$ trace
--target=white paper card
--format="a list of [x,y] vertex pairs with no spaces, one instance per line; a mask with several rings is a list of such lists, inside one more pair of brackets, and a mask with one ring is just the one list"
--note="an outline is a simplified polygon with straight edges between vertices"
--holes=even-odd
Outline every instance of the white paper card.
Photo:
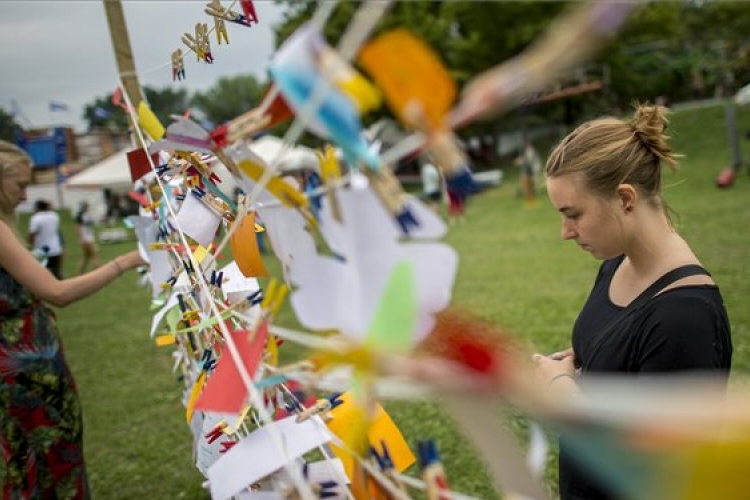
[[[238,443],[209,468],[208,473],[212,498],[216,500],[224,500],[229,498],[307,452],[330,441],[331,435],[318,416],[300,423],[295,422],[296,416],[291,416],[258,429]],[[279,448],[273,434],[280,438],[283,449]]]
[[207,247],[213,240],[217,229],[221,221],[221,217],[206,206],[190,192],[186,196],[184,201],[177,216],[177,223],[184,233],[191,237],[202,246]]

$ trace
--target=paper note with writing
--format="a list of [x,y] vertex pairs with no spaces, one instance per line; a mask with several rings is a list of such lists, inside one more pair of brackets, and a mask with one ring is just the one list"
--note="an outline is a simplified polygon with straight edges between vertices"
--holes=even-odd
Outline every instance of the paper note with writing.
[[[331,435],[318,416],[297,424],[295,415],[259,428],[234,446],[209,468],[208,475],[212,500],[226,500],[244,489],[250,484],[254,483],[281,468],[303,454],[330,441]],[[281,439],[280,447],[272,437],[272,432]]]
[[184,233],[188,235],[202,246],[207,247],[213,240],[220,222],[221,222],[221,217],[205,205],[190,191],[186,196],[184,201],[177,216],[177,223]]
[[196,414],[202,414],[202,420],[200,430],[195,447],[195,455],[196,465],[199,471],[206,477],[208,477],[208,469],[212,465],[221,457],[222,443],[233,441],[227,435],[222,434],[210,444],[206,435],[216,428],[222,421],[231,422],[237,418],[237,414],[228,414],[213,412],[196,412]]

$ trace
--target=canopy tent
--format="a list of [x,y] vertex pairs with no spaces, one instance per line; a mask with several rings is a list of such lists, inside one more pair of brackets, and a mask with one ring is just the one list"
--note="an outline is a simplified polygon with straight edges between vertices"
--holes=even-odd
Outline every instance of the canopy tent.
[[[288,172],[298,170],[308,170],[319,171],[319,160],[314,150],[305,146],[295,145],[285,151],[279,160],[279,167],[281,172]],[[265,135],[249,143],[250,150],[270,165],[274,161],[281,151],[283,143],[282,139],[269,135]]]
[[98,163],[73,176],[66,181],[65,186],[68,189],[95,190],[101,190],[105,188],[120,191],[128,191],[132,187],[132,183],[129,165],[127,157],[127,150],[123,150],[110,156]]

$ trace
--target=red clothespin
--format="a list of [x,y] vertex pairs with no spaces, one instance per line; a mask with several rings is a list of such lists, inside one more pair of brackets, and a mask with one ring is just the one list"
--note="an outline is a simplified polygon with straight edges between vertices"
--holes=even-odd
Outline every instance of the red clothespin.
[[247,20],[251,20],[257,24],[258,22],[257,14],[254,6],[252,0],[240,0],[240,5],[242,9],[244,15]]
[[220,453],[225,453],[234,447],[238,442],[239,441],[225,441],[221,443],[222,450],[221,448]]
[[205,436],[209,445],[217,440],[224,434],[224,430],[229,426],[225,421],[222,421],[208,433]]

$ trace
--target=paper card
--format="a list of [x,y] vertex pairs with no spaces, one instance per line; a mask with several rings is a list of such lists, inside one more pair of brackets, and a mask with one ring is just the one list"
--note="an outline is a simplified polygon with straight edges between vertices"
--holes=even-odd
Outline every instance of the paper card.
[[264,265],[258,246],[255,225],[255,214],[251,212],[244,217],[239,226],[234,231],[231,238],[230,243],[231,250],[237,266],[244,276],[249,277],[267,277],[269,274]]
[[297,424],[294,415],[285,419],[261,427],[239,442],[215,462],[208,470],[212,500],[226,500],[256,482],[288,464],[305,453],[330,441],[332,437],[318,416]]
[[[458,264],[458,256],[452,248],[443,243],[402,241],[400,231],[370,188],[359,190],[343,189],[338,192],[339,205],[344,216],[342,221],[337,221],[333,216],[328,203],[324,202],[321,210],[319,227],[330,247],[339,257],[318,254],[314,252],[298,252],[289,263],[289,278],[296,287],[291,296],[291,304],[299,320],[305,327],[315,330],[338,330],[359,343],[366,338],[387,283],[396,265],[407,261],[412,268],[415,283],[417,320],[410,338],[415,342],[422,340],[433,328],[435,314],[448,306]],[[268,220],[269,230],[275,226]],[[266,212],[260,214],[266,221]]]
[[[151,162],[149,162],[147,152],[142,148],[137,148],[127,153],[127,158],[130,170],[131,179],[134,183],[139,179],[145,175],[152,172]],[[140,203],[143,206],[148,205],[148,200],[142,195],[136,192],[129,192],[129,196]],[[158,154],[153,154],[151,157],[154,164],[158,166]]]
[[150,337],[153,338],[158,328],[165,316],[170,310],[178,305],[178,300],[175,294],[172,294],[169,298],[164,306],[153,316],[151,329],[150,333]]
[[157,296],[162,293],[162,284],[166,282],[171,277],[172,271],[169,259],[168,251],[148,251],[152,286],[152,295]]
[[177,223],[184,233],[206,248],[213,240],[219,225],[222,219],[219,215],[206,206],[195,196],[190,191],[186,196],[184,201],[177,216]]
[[164,135],[163,126],[161,136],[157,142],[151,145],[149,149],[151,153],[166,150],[175,150],[187,152],[198,152],[206,154],[211,154],[211,143],[209,134],[199,125],[188,118],[183,117],[179,117],[166,129],[166,139],[160,140]]
[[199,471],[206,477],[208,477],[208,469],[212,465],[221,457],[222,443],[233,441],[227,435],[222,433],[220,437],[210,444],[205,436],[214,429],[223,421],[230,422],[236,419],[236,415],[211,412],[194,412],[193,422],[197,418],[201,420],[200,431],[193,434],[196,440],[194,444],[196,465]]
[[[396,469],[401,473],[416,461],[414,456],[400,431],[385,410],[378,404],[368,432],[368,439],[371,446],[378,450],[382,450],[382,443],[385,442]],[[344,403],[332,410],[331,415],[335,418],[327,423],[329,429],[340,439],[346,442],[351,430],[362,423],[357,421],[362,413],[350,393],[346,392],[339,397]],[[351,478],[354,470],[355,459],[347,452],[331,444],[332,451],[342,462],[346,471],[347,477]]]
[[307,230],[305,221],[298,211],[279,206],[258,209],[266,229],[265,233],[270,241],[273,251],[284,267],[285,273],[303,255],[313,256],[316,252],[315,242]]
[[343,464],[339,458],[333,458],[335,459],[317,461],[308,463],[308,480],[312,483],[320,483],[328,481],[335,481],[341,485],[350,483],[349,477],[347,475]]
[[236,500],[285,500],[285,497],[279,493],[274,491],[243,491],[238,494],[234,496]]
[[373,78],[384,93],[391,109],[403,123],[404,112],[411,103],[416,102],[421,104],[431,129],[441,126],[445,115],[451,108],[457,93],[457,86],[451,74],[431,47],[405,29],[401,28],[383,34],[367,44],[360,52],[358,59],[360,63]]
[[[220,270],[224,273],[222,285],[222,291],[226,300],[231,304],[235,304],[246,299],[250,295],[259,290],[260,286],[256,278],[248,278],[243,275],[236,263],[233,261]],[[251,310],[251,313],[260,313],[258,305]]]
[[[279,91],[276,96],[268,107],[266,114],[270,117],[270,121],[266,128],[269,129],[277,125],[287,121],[294,116],[292,111],[281,93]],[[265,100],[267,94],[274,88],[274,84],[269,84],[265,90],[261,101]]]
[[[219,358],[215,369],[195,406],[196,410],[200,409],[221,412],[238,413],[244,405],[248,395],[247,389],[231,356],[229,350],[225,347]],[[267,325],[264,321],[259,326],[255,335],[252,339],[249,338],[250,332],[243,330],[234,331],[230,333],[242,361],[249,374],[252,378],[257,370],[263,354],[268,333]]]

